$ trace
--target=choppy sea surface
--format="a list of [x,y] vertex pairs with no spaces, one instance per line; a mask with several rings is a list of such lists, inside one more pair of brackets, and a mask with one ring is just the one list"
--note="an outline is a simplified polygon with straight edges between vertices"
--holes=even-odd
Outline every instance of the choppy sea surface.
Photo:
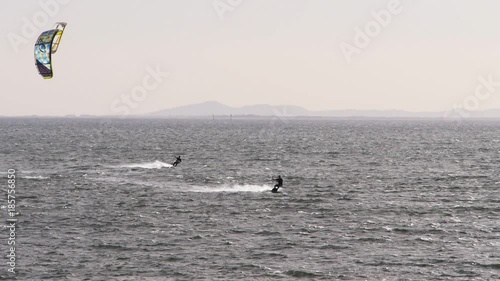
[[[500,280],[500,121],[386,120],[216,120],[24,119],[0,118],[0,166],[3,194],[0,204],[4,224],[7,217],[6,201],[7,169],[15,169],[17,178],[16,276],[7,271],[8,229],[2,229],[0,279],[5,280]],[[284,186],[278,194],[271,193],[272,176],[284,177]],[[174,169],[171,164],[179,154],[184,161]]]

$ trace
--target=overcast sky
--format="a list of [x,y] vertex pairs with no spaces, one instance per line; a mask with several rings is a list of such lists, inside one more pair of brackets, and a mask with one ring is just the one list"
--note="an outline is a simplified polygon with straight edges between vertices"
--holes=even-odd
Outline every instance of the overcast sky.
[[[2,69],[0,77],[0,115],[141,114],[177,106],[214,100],[233,106],[257,104],[282,104],[299,105],[311,110],[338,109],[397,109],[413,111],[446,111],[457,105],[464,105],[470,109],[500,108],[500,1],[494,0],[380,0],[136,0],[21,0],[2,0],[0,6],[0,54]],[[33,58],[33,46],[39,34],[60,20],[68,23],[57,53],[53,55],[54,78],[46,81],[38,74]]]

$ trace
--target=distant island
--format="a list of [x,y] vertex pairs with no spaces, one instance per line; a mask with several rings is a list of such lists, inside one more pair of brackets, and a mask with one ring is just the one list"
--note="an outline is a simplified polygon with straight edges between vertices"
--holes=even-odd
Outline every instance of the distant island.
[[465,118],[500,118],[500,109],[494,109],[483,111],[479,111],[469,112],[465,111],[433,112],[413,112],[397,110],[339,110],[311,111],[299,106],[287,105],[280,105],[276,106],[263,104],[245,106],[241,107],[231,107],[215,101],[206,101],[208,102],[177,107],[162,110],[145,115],[145,117],[158,117],[162,118],[175,117],[213,117],[211,116],[256,117],[274,116],[283,117],[326,117],[349,118],[448,118],[452,119]]
[[[447,112],[415,112],[399,110],[333,110],[315,111],[309,110],[299,106],[291,105],[276,105],[260,104],[237,107],[231,107],[215,101],[208,101],[206,102],[176,107],[145,114],[129,115],[125,116],[115,115],[76,115],[54,116],[34,115],[18,116],[15,118],[120,118],[216,118],[221,119],[228,118],[267,118],[271,117],[288,118],[331,118],[388,119],[392,118],[401,119],[447,119],[451,120],[472,119],[500,119],[500,109],[493,109],[481,111],[451,110]],[[0,118],[10,118],[12,117],[0,115]]]

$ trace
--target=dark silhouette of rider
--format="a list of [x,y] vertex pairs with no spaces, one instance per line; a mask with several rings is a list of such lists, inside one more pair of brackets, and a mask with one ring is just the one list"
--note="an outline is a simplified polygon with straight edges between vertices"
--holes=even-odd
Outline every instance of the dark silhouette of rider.
[[176,160],[173,164],[172,163],[173,167],[175,167],[180,163],[182,162],[181,157],[182,156],[178,156],[177,158],[176,156]]
[[277,179],[272,179],[277,182],[277,183],[272,190],[272,192],[276,193],[277,191],[278,193],[278,189],[283,186],[283,180],[279,174]]

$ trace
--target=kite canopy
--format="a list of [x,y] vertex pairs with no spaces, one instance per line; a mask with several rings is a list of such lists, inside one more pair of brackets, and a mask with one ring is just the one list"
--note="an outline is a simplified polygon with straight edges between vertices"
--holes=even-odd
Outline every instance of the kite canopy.
[[53,29],[43,32],[38,38],[35,44],[34,52],[36,65],[39,73],[44,79],[49,79],[53,77],[53,70],[51,56],[53,54],[57,51],[63,33],[67,23],[61,22],[57,22]]

